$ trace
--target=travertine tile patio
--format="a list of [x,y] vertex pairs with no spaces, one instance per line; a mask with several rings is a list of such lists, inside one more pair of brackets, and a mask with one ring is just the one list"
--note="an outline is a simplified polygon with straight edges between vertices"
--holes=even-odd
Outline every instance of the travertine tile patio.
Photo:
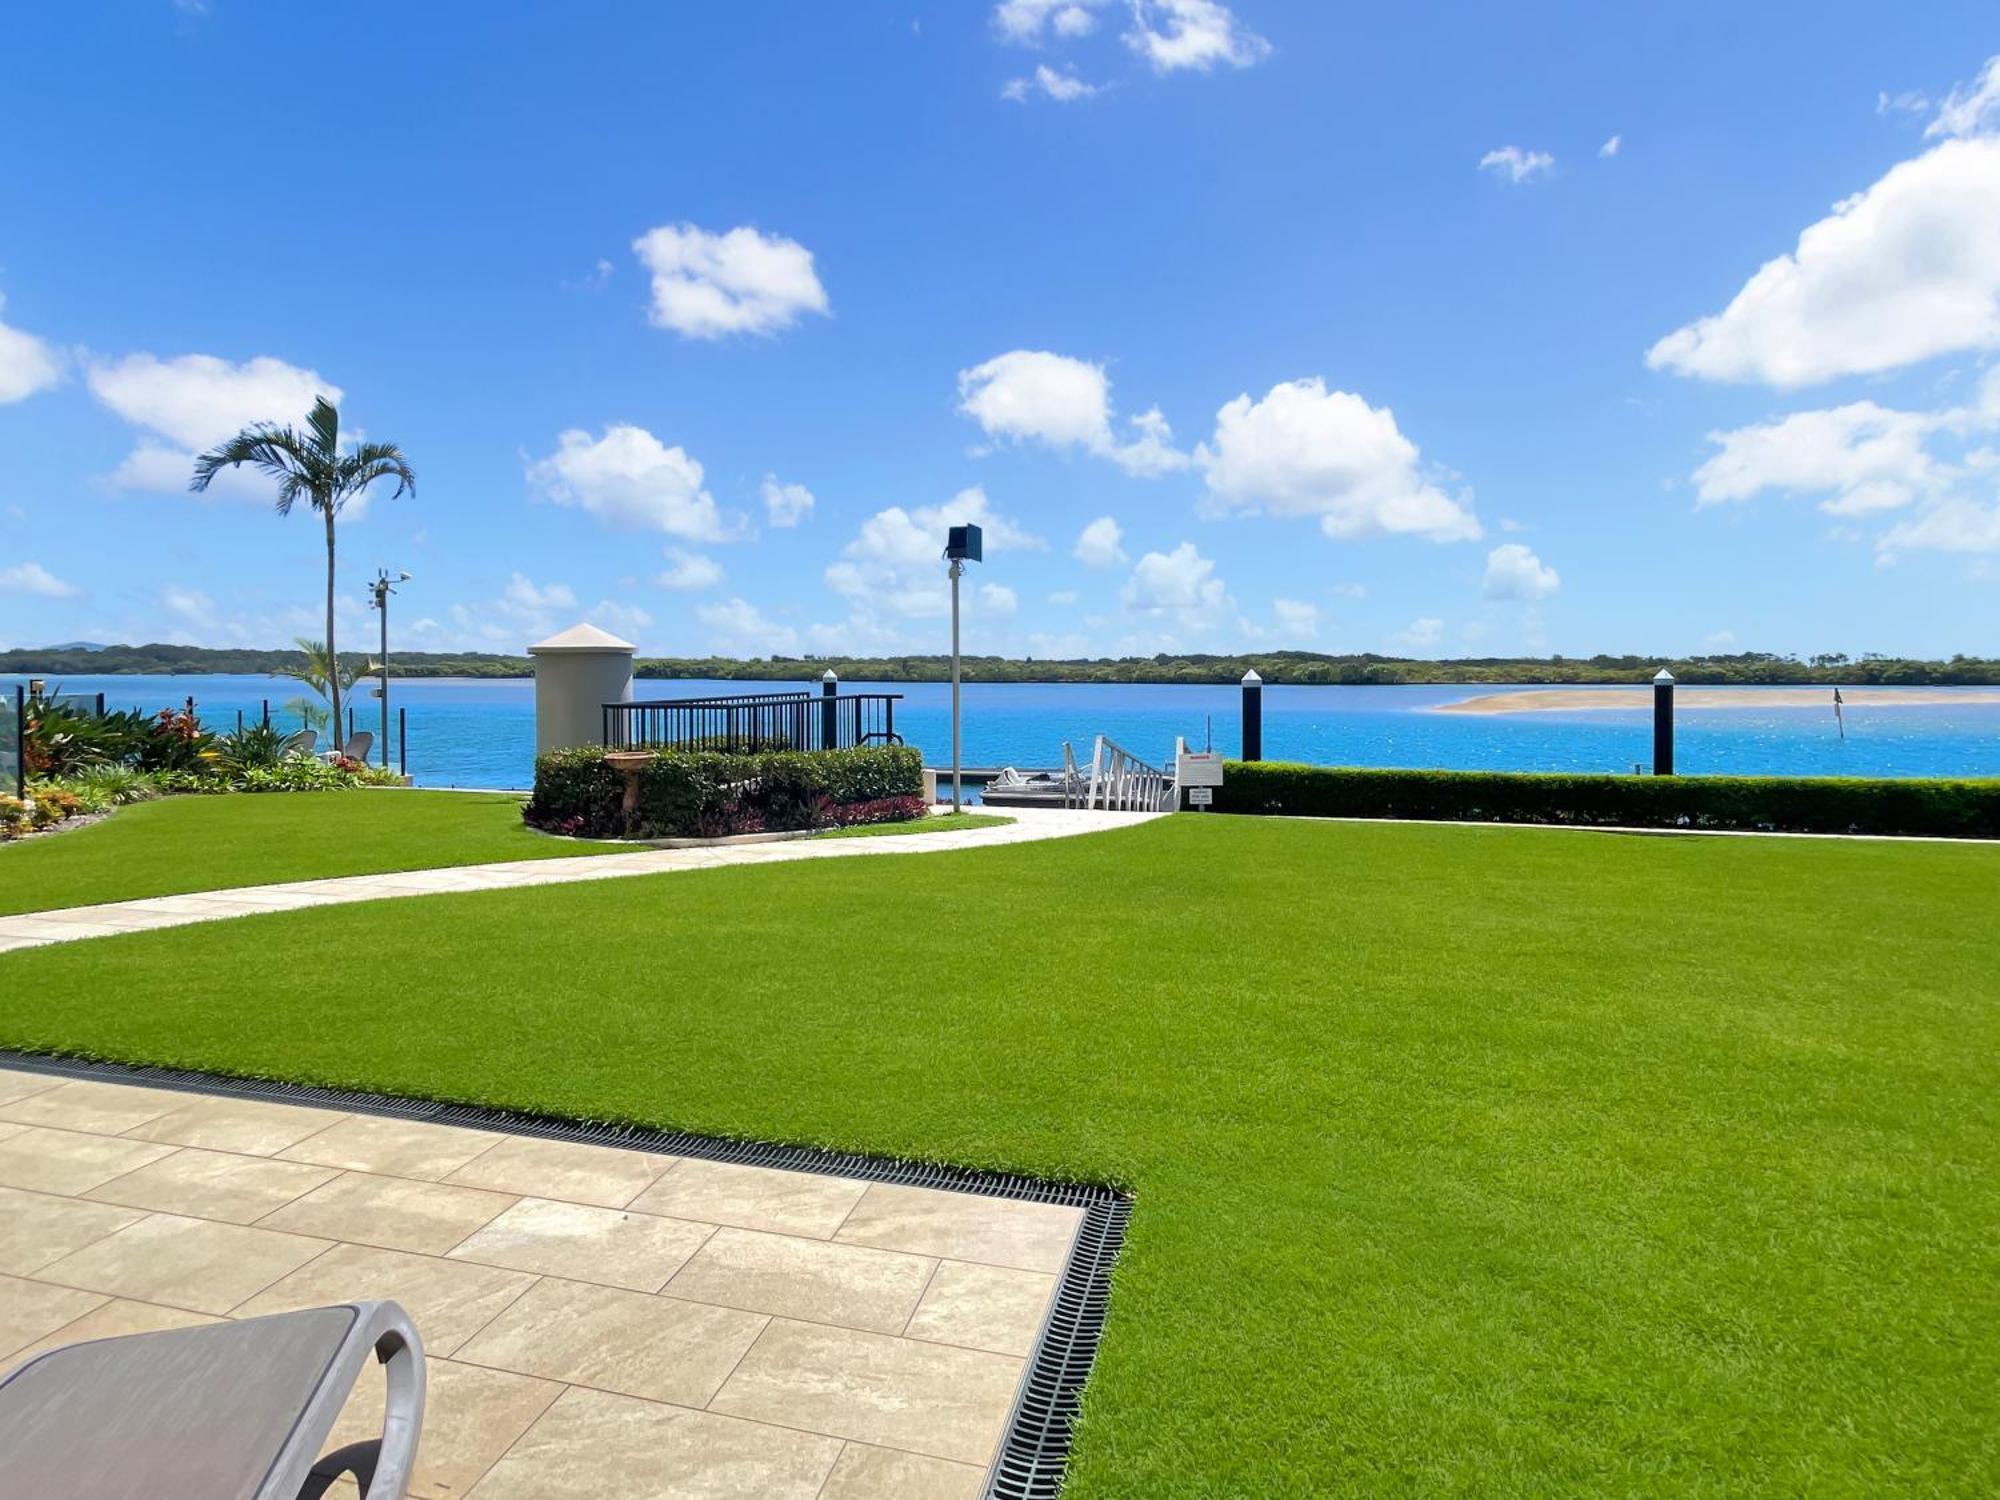
[[[429,1354],[429,1408],[413,1495],[433,1500],[652,1500],[656,1497],[797,1497],[801,1500],[969,1500],[980,1492],[1081,1215],[1076,1210],[219,1096],[92,1082],[0,1068],[0,1371],[64,1343],[360,1298],[398,1299],[415,1319]],[[327,1446],[368,1436],[382,1400],[371,1373]]]

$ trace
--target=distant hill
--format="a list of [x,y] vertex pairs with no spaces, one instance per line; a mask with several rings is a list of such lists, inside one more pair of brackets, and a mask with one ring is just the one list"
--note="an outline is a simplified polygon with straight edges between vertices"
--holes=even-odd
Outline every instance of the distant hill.
[[[964,671],[970,681],[1076,683],[1235,683],[1251,668],[1271,684],[1499,684],[1644,683],[1664,664],[1686,684],[2000,686],[2000,659],[1954,656],[1947,661],[1826,654],[1803,658],[1754,652],[1696,657],[1633,655],[1575,657],[1418,659],[1279,651],[1238,655],[1189,654],[1118,658],[1046,660],[967,656]],[[107,645],[80,642],[38,649],[0,651],[0,675],[80,676],[191,674],[295,675],[305,664],[298,650],[217,649],[175,644]],[[816,680],[829,667],[845,681],[930,682],[949,680],[949,659],[939,655],[886,657],[639,658],[635,665],[640,678],[795,682]],[[533,674],[530,658],[514,654],[408,652],[392,654],[392,672],[399,677],[523,678]],[[358,652],[342,659],[359,664],[366,658]]]

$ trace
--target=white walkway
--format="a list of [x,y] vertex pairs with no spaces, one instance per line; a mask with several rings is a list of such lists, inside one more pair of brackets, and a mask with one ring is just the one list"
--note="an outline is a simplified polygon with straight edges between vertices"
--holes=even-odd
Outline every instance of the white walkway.
[[0,917],[0,952],[49,944],[279,911],[419,895],[468,892],[821,858],[918,855],[1043,840],[1136,825],[1159,814],[1009,809],[1012,822],[999,826],[895,836],[816,839],[684,849],[640,849],[626,853],[482,864],[236,888]]

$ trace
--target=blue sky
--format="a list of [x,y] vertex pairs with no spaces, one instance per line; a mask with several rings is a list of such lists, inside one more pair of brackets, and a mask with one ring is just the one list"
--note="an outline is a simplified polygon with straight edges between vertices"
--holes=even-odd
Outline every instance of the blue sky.
[[509,651],[585,617],[664,654],[942,650],[941,526],[964,517],[989,526],[967,607],[968,648],[1040,655],[1292,647],[1433,655],[1748,650],[2000,652],[2000,134],[2000,26],[1990,4],[1792,4],[1352,6],[1258,0],[1018,0],[994,3],[302,7],[134,0],[124,5],[15,8],[0,38],[0,644],[86,639],[276,645],[316,629],[322,542],[307,517],[276,518],[251,482],[205,498],[183,493],[188,454],[253,419],[300,420],[315,390],[338,390],[345,429],[402,443],[420,475],[415,498],[378,497],[342,525],[342,645],[373,637],[361,589],[377,564],[408,570],[398,644]]

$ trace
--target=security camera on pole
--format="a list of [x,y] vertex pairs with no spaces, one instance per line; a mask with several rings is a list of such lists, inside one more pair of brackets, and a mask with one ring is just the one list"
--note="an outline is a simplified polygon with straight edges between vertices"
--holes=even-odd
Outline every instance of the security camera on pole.
[[980,526],[969,525],[949,527],[944,557],[950,562],[952,659],[951,670],[952,697],[951,708],[952,730],[952,802],[954,813],[962,807],[961,744],[960,582],[964,561],[982,561],[982,534]]

